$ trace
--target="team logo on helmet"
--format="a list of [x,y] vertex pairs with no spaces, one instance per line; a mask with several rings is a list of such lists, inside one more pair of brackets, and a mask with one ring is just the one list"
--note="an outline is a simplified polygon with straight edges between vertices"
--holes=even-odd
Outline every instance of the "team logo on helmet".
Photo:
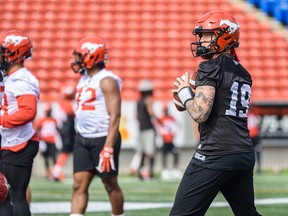
[[7,44],[11,43],[15,46],[18,46],[23,40],[27,40],[29,38],[25,36],[23,36],[10,35],[5,38],[5,43]]
[[236,30],[240,28],[240,26],[237,22],[237,24],[232,22],[229,20],[224,20],[222,18],[219,24],[219,26],[221,26],[225,24],[228,26],[229,26],[229,34],[234,34]]
[[82,51],[84,49],[88,49],[89,53],[93,53],[98,49],[104,47],[104,44],[99,44],[87,42],[88,43],[83,43],[81,47]]

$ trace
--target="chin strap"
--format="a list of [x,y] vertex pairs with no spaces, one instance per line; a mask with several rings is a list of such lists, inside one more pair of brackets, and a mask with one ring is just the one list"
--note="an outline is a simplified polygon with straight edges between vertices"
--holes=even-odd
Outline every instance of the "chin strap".
[[236,52],[235,48],[231,48],[231,55],[234,56],[235,60],[239,62],[240,62],[240,60]]

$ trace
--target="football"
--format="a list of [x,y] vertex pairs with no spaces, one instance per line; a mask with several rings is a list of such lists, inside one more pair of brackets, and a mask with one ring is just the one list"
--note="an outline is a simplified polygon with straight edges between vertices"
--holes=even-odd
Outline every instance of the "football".
[[6,178],[2,172],[0,170],[0,204],[4,202],[6,199],[8,195],[9,190],[9,186]]
[[[186,109],[179,98],[177,93],[173,93],[173,102],[175,106],[178,111],[185,111]],[[193,89],[197,88],[195,87],[196,79],[197,72],[196,71],[194,72],[189,72],[190,81],[190,85],[192,89]],[[180,77],[184,80],[185,78],[185,74]]]

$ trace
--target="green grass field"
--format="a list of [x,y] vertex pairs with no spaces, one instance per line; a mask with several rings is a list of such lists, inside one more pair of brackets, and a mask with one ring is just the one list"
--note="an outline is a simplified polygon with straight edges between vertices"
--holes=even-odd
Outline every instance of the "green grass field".
[[[178,186],[179,181],[162,181],[159,179],[144,182],[139,180],[135,177],[125,176],[120,176],[119,181],[124,192],[125,196],[125,201],[131,203],[135,202],[172,203],[174,198],[175,193]],[[32,203],[45,202],[69,202],[71,198],[72,184],[72,179],[67,179],[62,183],[52,182],[42,179],[32,179],[30,184],[32,191]],[[274,174],[270,172],[255,174],[255,185],[256,199],[259,200],[270,198],[288,198],[288,173],[287,171],[280,174]],[[288,208],[288,203],[276,204],[263,204],[260,203],[256,205],[258,210],[263,216],[287,216]],[[135,210],[125,210],[125,216],[167,216],[171,207],[162,208],[154,208]],[[90,187],[90,201],[98,201],[96,202],[108,201],[108,198],[104,189],[99,179],[95,178]],[[233,215],[229,207],[225,206],[226,207],[210,207],[206,215],[209,216],[231,216]],[[102,216],[111,216],[111,212],[88,212],[84,215],[89,216],[95,215]],[[67,216],[69,213],[61,214],[52,213],[54,214],[32,214],[35,216],[42,216],[47,215]],[[224,200],[220,193],[216,198],[214,202],[221,202]]]

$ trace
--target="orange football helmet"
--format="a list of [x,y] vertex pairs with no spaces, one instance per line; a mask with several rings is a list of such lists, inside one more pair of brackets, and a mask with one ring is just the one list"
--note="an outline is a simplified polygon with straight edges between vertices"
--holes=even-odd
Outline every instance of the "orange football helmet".
[[0,204],[4,202],[6,199],[8,195],[9,189],[9,185],[6,178],[2,172],[0,172]]
[[[225,51],[230,48],[237,48],[239,45],[240,26],[236,19],[230,14],[226,12],[218,10],[214,10],[209,12],[205,14],[198,20],[196,25],[193,30],[192,34],[195,35],[195,40],[191,44],[191,50],[194,57],[200,56],[205,59],[209,59],[213,57],[213,55]],[[211,41],[201,41],[202,35],[211,33]],[[203,46],[204,43],[208,43],[208,46]]]
[[27,34],[19,30],[8,30],[10,31],[2,32],[2,33],[0,37],[0,54],[2,58],[2,62],[0,62],[0,69],[4,70],[5,71],[9,65],[12,65],[30,58],[31,56],[32,58],[32,49],[33,49],[31,40],[30,39]]
[[80,72],[80,73],[84,73],[86,69],[90,69],[101,62],[106,63],[107,63],[108,59],[108,47],[106,42],[103,38],[96,36],[87,36],[81,40],[79,44],[73,53],[75,61],[71,63],[71,68],[75,73]]

